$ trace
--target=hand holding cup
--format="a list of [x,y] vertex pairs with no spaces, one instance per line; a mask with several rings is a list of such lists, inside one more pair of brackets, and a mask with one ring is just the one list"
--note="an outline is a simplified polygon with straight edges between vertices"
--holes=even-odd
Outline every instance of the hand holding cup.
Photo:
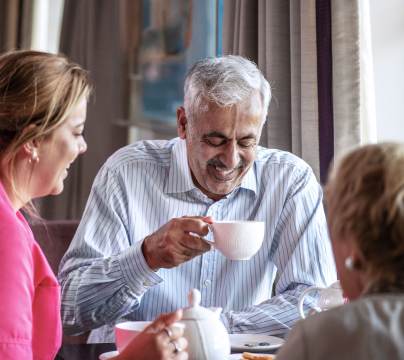
[[202,237],[208,234],[209,230],[208,226],[212,221],[212,217],[204,217],[196,216],[194,217],[184,217],[172,219],[151,235],[145,238],[142,246],[142,250],[146,261],[150,268],[154,270],[161,268],[170,268],[175,267],[198,256],[211,249],[211,245]]

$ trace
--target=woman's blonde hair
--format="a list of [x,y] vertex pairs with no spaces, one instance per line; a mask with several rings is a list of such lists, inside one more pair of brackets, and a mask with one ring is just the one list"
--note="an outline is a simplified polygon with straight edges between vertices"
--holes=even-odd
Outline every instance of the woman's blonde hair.
[[380,143],[361,147],[344,156],[335,166],[330,176],[326,190],[326,204],[329,217],[329,224],[331,235],[342,239],[347,236],[351,236],[362,253],[364,259],[363,270],[366,271],[373,284],[371,286],[378,288],[393,286],[401,281],[404,276],[404,144],[392,143]]
[[1,176],[6,178],[12,185],[15,172],[15,160],[21,146],[30,141],[43,139],[64,122],[71,111],[83,97],[88,97],[90,92],[90,85],[87,72],[78,65],[70,61],[64,56],[35,51],[13,51],[0,56],[0,158],[2,162]]

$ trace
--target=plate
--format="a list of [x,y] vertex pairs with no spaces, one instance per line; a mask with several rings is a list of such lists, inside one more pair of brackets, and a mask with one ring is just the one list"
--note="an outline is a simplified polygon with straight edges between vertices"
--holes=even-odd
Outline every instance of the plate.
[[[245,360],[242,357],[242,353],[237,353],[239,354],[231,354],[228,359],[231,360]],[[272,356],[273,359],[275,359],[275,355],[260,353],[254,353],[254,355],[263,355]]]
[[260,334],[230,334],[230,339],[231,347],[232,351],[236,351],[259,352],[266,351],[276,349],[282,346],[284,340],[277,337]]
[[104,353],[99,356],[99,360],[105,360],[112,359],[114,357],[119,355],[118,351],[109,351]]

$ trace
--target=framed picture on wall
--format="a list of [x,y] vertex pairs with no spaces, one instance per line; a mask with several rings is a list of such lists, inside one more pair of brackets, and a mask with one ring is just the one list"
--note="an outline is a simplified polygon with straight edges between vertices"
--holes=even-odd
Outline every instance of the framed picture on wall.
[[217,38],[218,24],[217,25],[218,0],[142,0],[142,25],[136,73],[132,74],[131,91],[132,102],[131,111],[131,120],[137,126],[149,128],[171,129],[175,127],[176,119],[176,110],[183,102],[183,86],[186,73],[193,63],[199,59],[216,55],[218,50]]

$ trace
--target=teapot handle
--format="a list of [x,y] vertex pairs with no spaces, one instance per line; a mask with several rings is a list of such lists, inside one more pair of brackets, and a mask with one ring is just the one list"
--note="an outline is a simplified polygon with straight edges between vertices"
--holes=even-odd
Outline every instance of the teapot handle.
[[313,286],[304,290],[301,294],[299,298],[298,304],[298,308],[301,318],[305,319],[306,317],[306,316],[303,309],[304,299],[306,295],[313,291],[317,291],[322,289],[321,288]]

